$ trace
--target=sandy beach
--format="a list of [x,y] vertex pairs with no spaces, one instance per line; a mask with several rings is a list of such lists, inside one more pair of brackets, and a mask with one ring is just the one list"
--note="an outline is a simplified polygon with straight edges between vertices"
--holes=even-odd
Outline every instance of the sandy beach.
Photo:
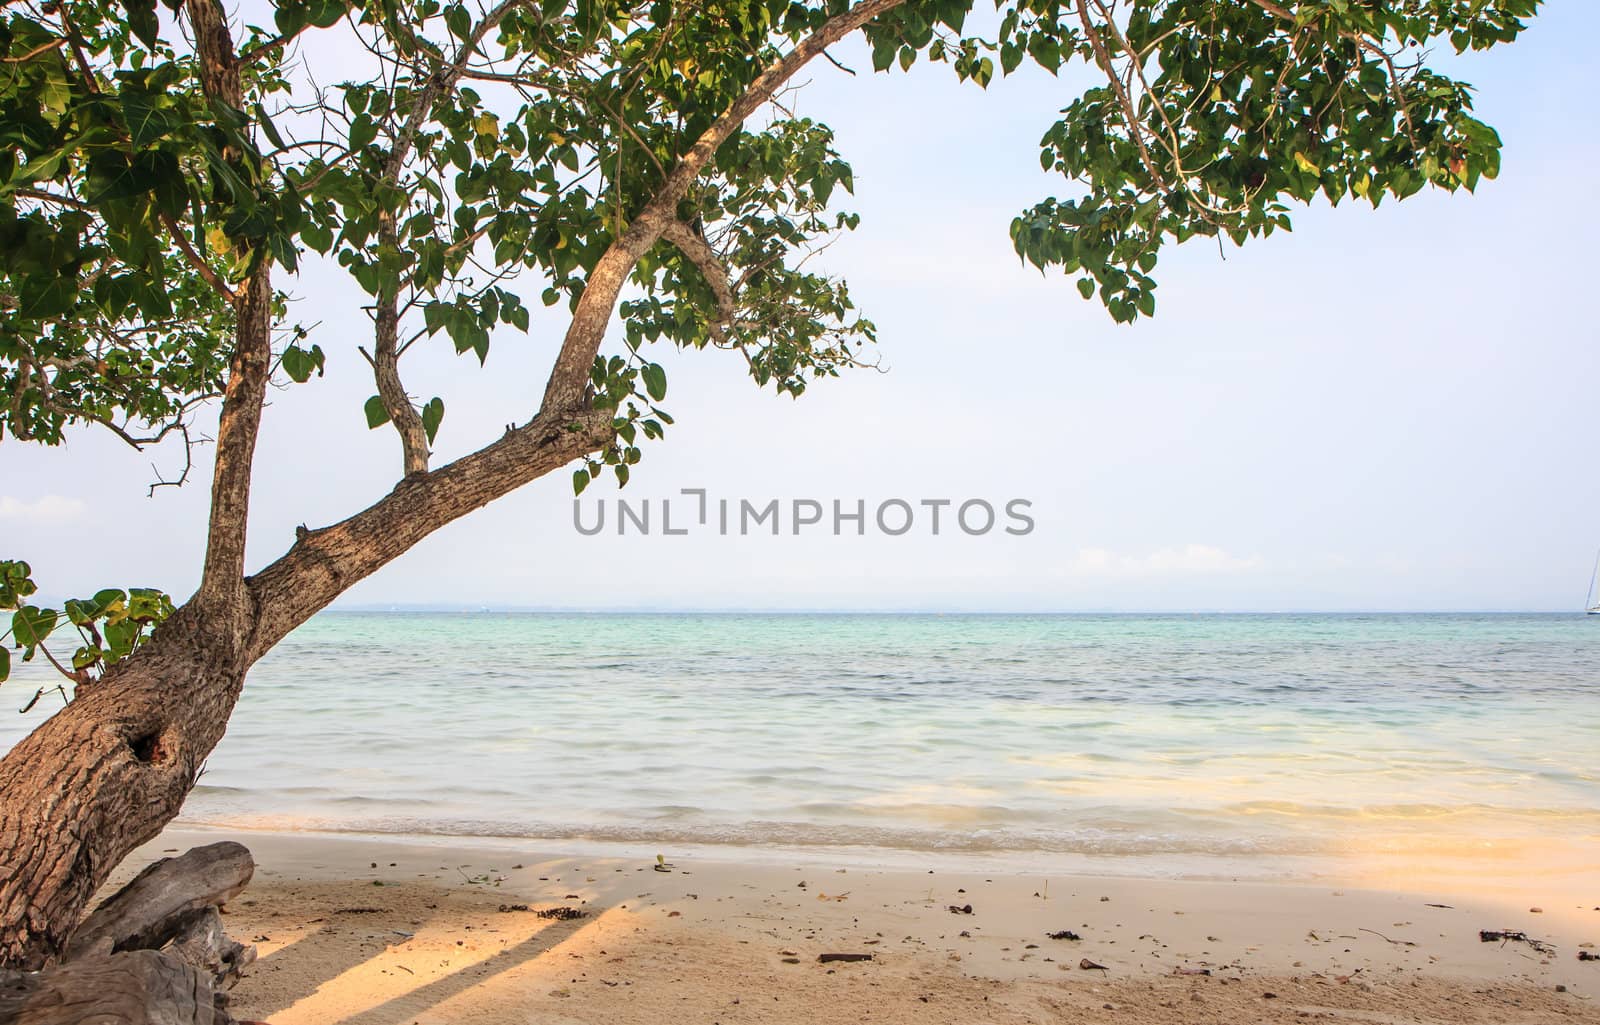
[[[235,1015],[279,1024],[430,1025],[526,1023],[959,1022],[1064,1022],[1204,1023],[1324,1021],[1458,1023],[1600,1022],[1600,962],[1579,960],[1600,942],[1600,888],[1594,873],[1562,873],[1475,893],[1405,892],[1279,883],[1074,876],[952,868],[936,857],[921,871],[904,854],[874,867],[871,853],[788,856],[777,850],[666,854],[663,866],[649,854],[564,854],[509,842],[172,829],[128,860],[113,885],[153,858],[219,839],[237,839],[252,848],[258,865],[253,884],[225,910],[229,931],[258,948],[259,959],[232,996]],[[1480,941],[1485,929],[1518,931],[1541,943]],[[834,953],[871,957],[832,961]]]

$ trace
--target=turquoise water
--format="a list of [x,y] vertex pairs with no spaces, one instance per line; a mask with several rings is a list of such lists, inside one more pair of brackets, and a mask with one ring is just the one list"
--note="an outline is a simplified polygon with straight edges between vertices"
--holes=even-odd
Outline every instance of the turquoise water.
[[[737,843],[1123,855],[1278,855],[1600,839],[1600,619],[1559,615],[1350,615],[1062,616],[394,614],[326,613],[297,631],[253,671],[228,734],[211,759],[183,817],[194,823],[671,843]],[[0,722],[2,746],[39,717],[39,711]]]

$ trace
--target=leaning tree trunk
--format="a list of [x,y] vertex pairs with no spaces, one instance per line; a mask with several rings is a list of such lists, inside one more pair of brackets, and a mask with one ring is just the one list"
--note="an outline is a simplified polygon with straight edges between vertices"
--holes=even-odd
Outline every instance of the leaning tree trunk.
[[[73,701],[0,759],[0,968],[36,969],[60,956],[89,898],[128,853],[154,836],[177,814],[203,763],[223,734],[250,664],[257,658],[255,600],[243,576],[251,465],[271,363],[271,264],[263,263],[242,283],[235,298],[235,344],[217,432],[206,557],[199,593],[158,627],[148,643],[93,683],[81,686]],[[215,0],[191,0],[190,9],[215,12]]]
[[[62,955],[89,897],[133,848],[152,838],[176,815],[205,758],[221,737],[250,665],[300,623],[440,527],[577,458],[599,451],[617,437],[613,411],[591,407],[588,378],[626,280],[645,252],[672,229],[675,208],[722,143],[804,65],[837,41],[905,0],[859,0],[767,67],[676,163],[657,193],[592,269],[551,372],[538,413],[529,422],[440,469],[426,472],[408,462],[408,474],[389,495],[340,523],[315,531],[302,529],[288,553],[249,579],[243,574],[251,463],[270,366],[270,264],[264,264],[235,296],[237,338],[218,429],[207,552],[200,591],[141,648],[0,759],[0,969],[35,968]],[[184,0],[208,97],[236,108],[240,105],[239,63],[219,0]],[[688,255],[710,275],[723,274],[688,246]]]
[[191,603],[170,618],[147,645],[96,683],[82,688],[75,700],[25,738],[0,763],[0,967],[35,969],[61,956],[89,898],[130,850],[155,837],[177,813],[207,755],[221,738],[247,669],[247,633],[240,618],[212,614],[200,603]]

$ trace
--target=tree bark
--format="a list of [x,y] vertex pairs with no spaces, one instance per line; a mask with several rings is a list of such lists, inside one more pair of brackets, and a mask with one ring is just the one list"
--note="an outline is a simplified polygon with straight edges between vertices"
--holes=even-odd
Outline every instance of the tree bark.
[[222,735],[247,669],[245,630],[229,617],[213,615],[204,603],[193,601],[175,613],[136,655],[114,667],[97,683],[83,687],[74,701],[20,742],[0,762],[0,966],[36,969],[62,955],[87,901],[129,851],[155,837],[177,812],[195,780],[201,763]]
[[[406,392],[398,370],[400,353],[398,340],[399,320],[398,281],[389,280],[383,283],[376,301],[375,315],[374,352],[371,362],[380,399],[401,438],[404,474],[408,476],[427,472],[430,457],[429,440],[422,420]],[[384,245],[398,247],[394,214],[383,212],[379,214],[379,235]]]
[[11,1025],[78,1025],[87,1021],[99,1025],[228,1025],[232,1022],[207,977],[172,955],[150,950],[141,950],[59,966],[37,974],[0,971],[0,1020]]

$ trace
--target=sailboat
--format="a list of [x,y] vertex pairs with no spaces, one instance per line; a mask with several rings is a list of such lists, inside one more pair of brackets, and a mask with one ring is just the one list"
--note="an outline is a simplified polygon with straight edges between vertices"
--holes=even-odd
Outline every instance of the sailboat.
[[1600,585],[1600,553],[1597,553],[1596,564],[1591,576],[1591,581],[1585,601],[1585,610],[1588,615],[1600,615],[1600,590],[1597,590],[1597,585]]

